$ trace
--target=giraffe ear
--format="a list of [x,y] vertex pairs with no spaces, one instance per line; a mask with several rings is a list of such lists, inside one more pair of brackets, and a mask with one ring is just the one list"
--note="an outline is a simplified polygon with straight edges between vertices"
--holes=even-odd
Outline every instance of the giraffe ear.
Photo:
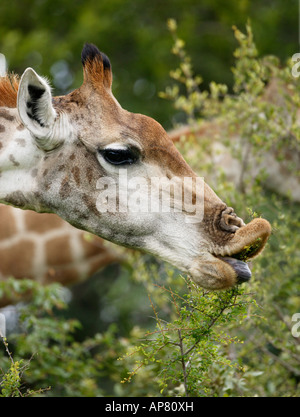
[[84,82],[92,83],[95,88],[101,88],[102,86],[110,90],[112,83],[112,74],[111,65],[108,57],[98,49],[95,45],[86,43],[82,51],[81,58],[82,63],[84,72]]
[[56,112],[52,105],[52,98],[51,89],[47,81],[36,73],[32,68],[27,68],[22,77],[19,85],[17,103],[18,111],[23,124],[28,128],[35,138],[47,138],[51,137],[53,130],[56,117]]

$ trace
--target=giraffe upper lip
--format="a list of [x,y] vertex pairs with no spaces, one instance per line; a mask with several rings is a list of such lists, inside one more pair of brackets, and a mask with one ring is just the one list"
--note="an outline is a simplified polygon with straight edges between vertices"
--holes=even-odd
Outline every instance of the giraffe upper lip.
[[220,250],[220,252],[216,251],[212,252],[213,255],[221,259],[224,259],[225,257],[238,260],[240,261],[247,262],[252,258],[256,256],[264,245],[264,240],[260,237],[259,237],[255,239],[250,243],[241,248],[238,252],[232,252],[230,251],[230,247],[226,249],[226,253],[224,250]]

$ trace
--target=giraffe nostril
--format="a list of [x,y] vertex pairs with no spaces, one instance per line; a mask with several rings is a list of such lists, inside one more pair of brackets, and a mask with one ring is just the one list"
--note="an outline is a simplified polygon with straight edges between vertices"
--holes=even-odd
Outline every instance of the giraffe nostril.
[[222,212],[220,222],[220,228],[225,231],[227,231],[233,233],[241,227],[245,225],[245,224],[242,219],[237,216],[234,212],[233,208],[229,207],[228,207]]

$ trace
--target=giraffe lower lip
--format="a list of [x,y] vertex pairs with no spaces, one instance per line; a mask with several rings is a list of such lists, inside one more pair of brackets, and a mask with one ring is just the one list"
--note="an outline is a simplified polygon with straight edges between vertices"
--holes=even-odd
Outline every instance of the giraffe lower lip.
[[252,274],[248,264],[245,262],[234,258],[228,257],[222,257],[221,259],[227,263],[234,269],[237,274],[239,282],[243,282],[248,281],[251,277]]

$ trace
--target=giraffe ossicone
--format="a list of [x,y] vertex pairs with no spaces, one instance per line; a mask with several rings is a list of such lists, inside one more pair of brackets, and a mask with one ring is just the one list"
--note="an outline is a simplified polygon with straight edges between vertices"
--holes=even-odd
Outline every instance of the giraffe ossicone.
[[[112,71],[109,59],[93,45],[85,44],[81,58],[83,66],[83,85],[65,96],[53,97],[48,82],[31,69],[27,69],[20,80],[10,80],[11,90],[7,86],[7,76],[0,80],[0,202],[25,209],[55,213],[75,226],[123,246],[144,250],[162,258],[190,275],[197,284],[207,289],[225,289],[250,278],[251,273],[245,261],[259,254],[264,247],[271,232],[270,224],[265,219],[255,219],[246,225],[213,191],[204,181],[200,188],[196,186],[197,176],[185,161],[161,125],[151,118],[144,115],[131,113],[123,109],[112,93]],[[99,179],[110,178],[116,189],[114,210],[99,210]],[[152,195],[147,186],[155,178],[177,179],[170,186]],[[149,204],[156,207],[167,192],[171,210],[150,210]],[[132,210],[131,204],[148,199],[150,193],[151,198],[146,210]],[[127,182],[120,182],[120,170],[126,170]],[[187,208],[182,202],[188,196],[194,211]],[[197,200],[202,203],[201,216],[194,205]],[[247,259],[239,259],[247,247]],[[125,194],[128,211],[121,203]],[[142,178],[137,187],[136,178]]]

